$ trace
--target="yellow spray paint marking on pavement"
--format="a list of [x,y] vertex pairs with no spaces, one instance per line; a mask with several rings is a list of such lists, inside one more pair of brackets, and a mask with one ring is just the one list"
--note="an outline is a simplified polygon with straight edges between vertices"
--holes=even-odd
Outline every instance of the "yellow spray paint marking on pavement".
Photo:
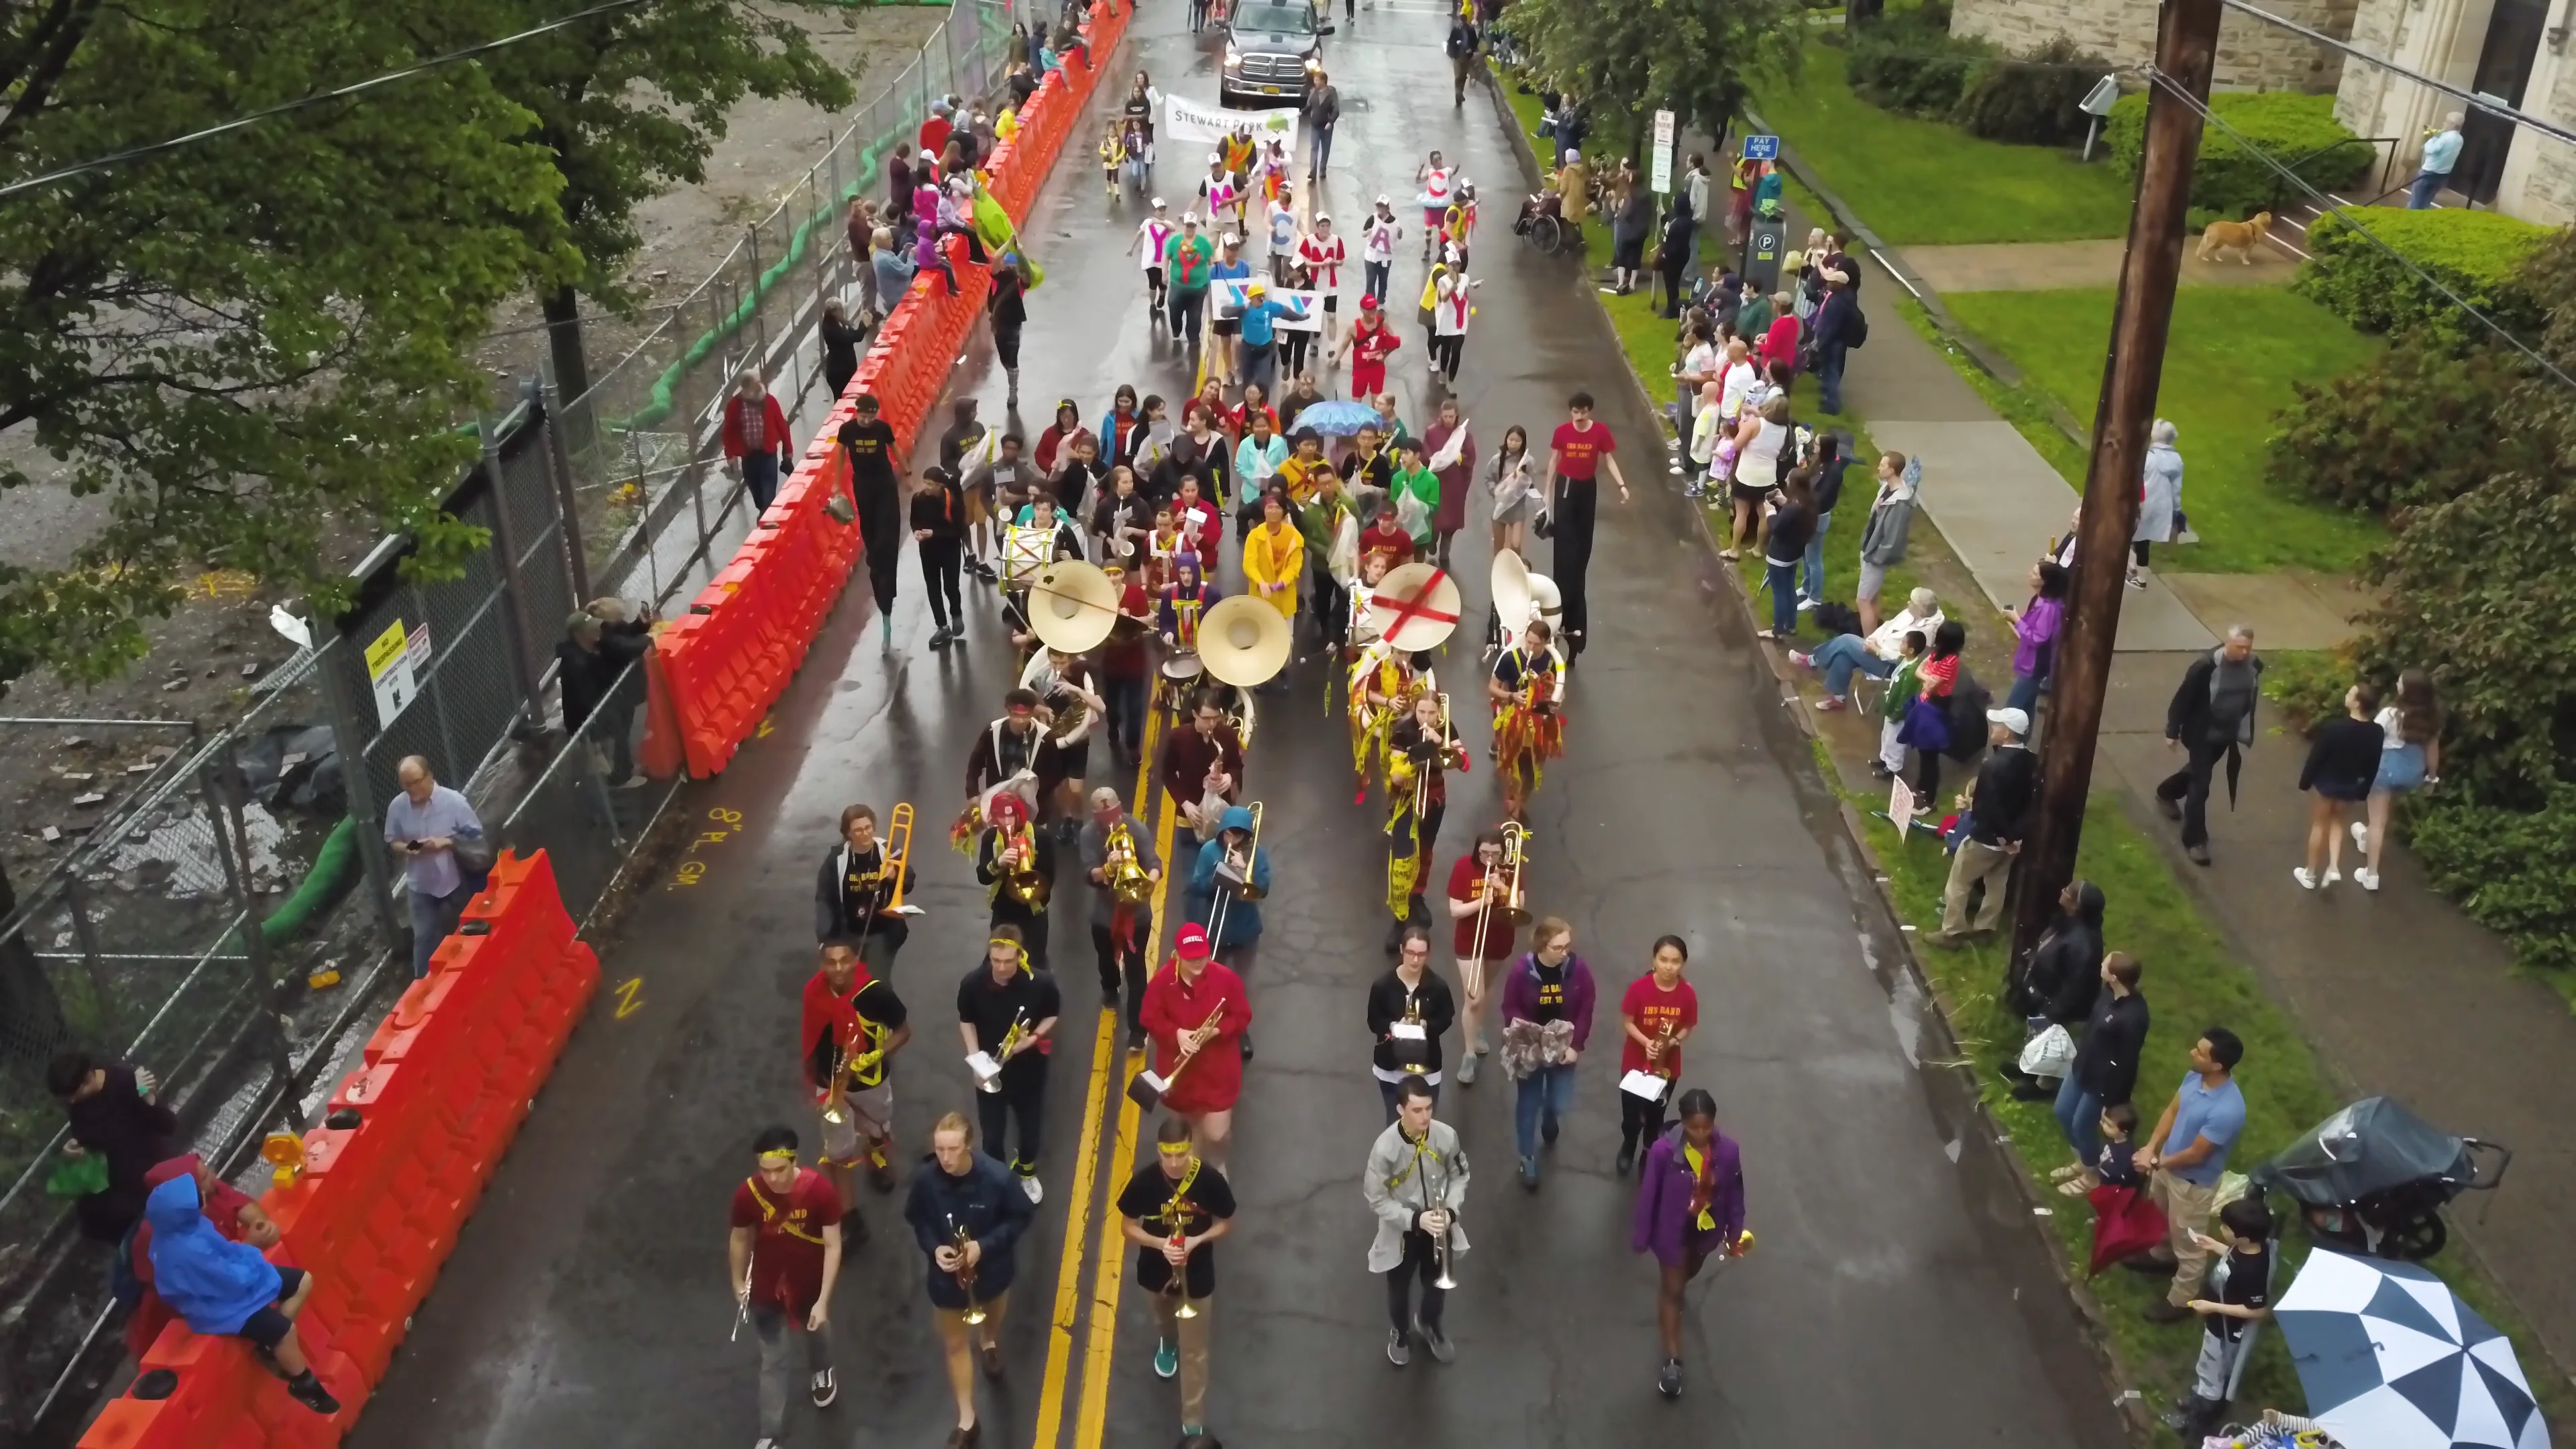
[[[1125,1073],[1111,1070],[1121,1056],[1116,1040],[1117,1010],[1104,1007],[1099,1016],[1072,1188],[1066,1199],[1068,1221],[1050,1323],[1048,1352],[1033,1443],[1036,1449],[1053,1449],[1060,1435],[1079,1301],[1080,1268],[1092,1226],[1092,1192],[1107,1092],[1112,1081],[1123,1089]],[[1162,731],[1163,712],[1149,708],[1133,801],[1143,801],[1152,781],[1151,766]],[[1104,1231],[1103,1250],[1113,1264],[1121,1258],[1118,1249]],[[1130,811],[1141,822],[1142,813]]]
[[[1118,1308],[1125,1261],[1123,1235],[1114,1235],[1107,1223],[1116,1216],[1115,1201],[1132,1167],[1140,1112],[1137,1103],[1122,1090],[1130,1073],[1120,1072],[1119,1113],[1110,1168],[1103,1194],[1103,1251],[1096,1273],[1082,1396],[1076,1422],[1075,1449],[1100,1449],[1104,1434],[1109,1373],[1114,1355]],[[1157,853],[1170,879],[1178,805],[1176,801],[1163,811],[1156,838]],[[1156,916],[1148,951],[1149,970],[1158,969],[1170,913],[1167,894]]]
[[640,997],[641,977],[627,979],[618,988],[618,1005],[614,1018],[621,1020],[629,1016],[644,1004]]

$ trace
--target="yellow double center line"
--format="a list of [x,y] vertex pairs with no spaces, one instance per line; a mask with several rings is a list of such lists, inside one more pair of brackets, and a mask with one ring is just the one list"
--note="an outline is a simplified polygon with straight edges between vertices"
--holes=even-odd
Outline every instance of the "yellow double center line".
[[[1109,1226],[1124,1172],[1133,1159],[1139,1108],[1123,1091],[1131,1074],[1117,1037],[1118,1011],[1105,1006],[1099,1015],[1072,1191],[1067,1202],[1068,1222],[1055,1290],[1046,1364],[1033,1441],[1034,1449],[1055,1449],[1060,1437],[1080,1303],[1080,1271],[1096,1221],[1099,1225],[1100,1242],[1075,1439],[1080,1449],[1098,1449],[1103,1438],[1124,1253],[1120,1238]],[[1160,961],[1167,923],[1176,809],[1165,809],[1155,833],[1156,857],[1163,865],[1166,889],[1158,895],[1144,957],[1150,974]],[[1134,791],[1129,797],[1131,818],[1141,824],[1155,802],[1152,766],[1164,728],[1164,711],[1149,707]],[[1108,1173],[1098,1172],[1100,1136],[1113,1090],[1119,1103]]]

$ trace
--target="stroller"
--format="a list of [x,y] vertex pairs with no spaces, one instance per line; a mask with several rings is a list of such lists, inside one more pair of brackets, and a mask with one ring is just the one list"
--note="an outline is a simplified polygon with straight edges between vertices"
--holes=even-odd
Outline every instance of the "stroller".
[[[2491,1190],[2500,1184],[2514,1154],[2509,1147],[2454,1135],[2421,1120],[2392,1098],[2370,1097],[2343,1107],[2250,1175],[2256,1190],[2279,1190],[2297,1200],[2310,1230],[2320,1239],[2360,1253],[2403,1261],[2426,1261],[2446,1246],[2448,1231],[2440,1210],[2465,1190]],[[2481,1176],[2479,1154],[2493,1154],[2493,1175]]]

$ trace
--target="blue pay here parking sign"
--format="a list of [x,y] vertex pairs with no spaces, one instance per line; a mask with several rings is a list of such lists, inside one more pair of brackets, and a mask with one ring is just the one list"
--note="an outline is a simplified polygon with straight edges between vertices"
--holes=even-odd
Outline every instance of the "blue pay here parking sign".
[[1743,157],[1748,160],[1768,161],[1777,159],[1779,154],[1779,138],[1775,135],[1749,135],[1744,139]]

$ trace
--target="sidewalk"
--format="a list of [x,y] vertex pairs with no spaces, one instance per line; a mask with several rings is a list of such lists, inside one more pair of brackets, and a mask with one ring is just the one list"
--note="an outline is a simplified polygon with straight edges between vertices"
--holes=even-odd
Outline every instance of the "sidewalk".
[[[2576,1152],[2558,1130],[2576,1098],[2576,1019],[2547,987],[2513,976],[2508,948],[2431,891],[2402,846],[2387,852],[2383,891],[2369,896],[2348,883],[2320,896],[2301,891],[2289,876],[2302,848],[2307,805],[2294,786],[2305,745],[2270,728],[2246,759],[2236,808],[2212,801],[2212,870],[2189,865],[2151,797],[2154,784],[2172,769],[2162,740],[2164,709],[2182,667],[2233,620],[2252,621],[2265,649],[2321,648],[2342,638],[2353,592],[2347,583],[2285,575],[2172,575],[2125,594],[2096,788],[2118,787],[2130,814],[2164,844],[2175,873],[2354,1095],[2393,1094],[2447,1129],[2512,1145],[2518,1152],[2504,1189],[2463,1203],[2452,1224],[2513,1298],[2558,1363],[2576,1362],[2576,1249],[2559,1225],[2560,1205],[2576,1199]],[[1862,291],[1874,322],[1869,345],[1853,355],[1844,392],[1878,446],[1924,456],[1923,509],[1996,606],[2023,602],[2025,572],[2049,536],[2064,529],[2075,496],[2055,470],[1895,310],[1906,288],[1872,257]]]
[[[2023,291],[2115,286],[2125,249],[2122,239],[2075,241],[1915,246],[1899,247],[1899,255],[1920,282],[1937,292]],[[2197,239],[2186,239],[2181,279],[2182,286],[2286,285],[2299,259],[2276,245],[2258,248],[2249,261],[2239,261],[2233,253],[2207,262],[2196,259]]]

